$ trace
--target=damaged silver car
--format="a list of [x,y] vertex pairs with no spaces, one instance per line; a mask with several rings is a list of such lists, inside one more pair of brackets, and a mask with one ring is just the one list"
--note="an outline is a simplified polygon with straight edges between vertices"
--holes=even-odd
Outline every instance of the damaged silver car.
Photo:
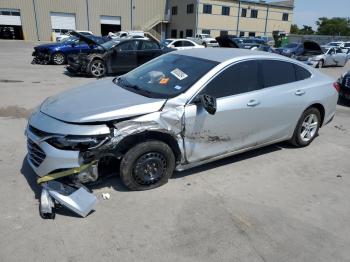
[[65,176],[74,184],[82,184],[98,180],[106,164],[111,161],[119,162],[119,172],[124,185],[132,190],[145,190],[154,188],[166,183],[175,169],[179,171],[225,157],[274,143],[287,140],[300,147],[309,145],[317,135],[319,128],[331,121],[335,114],[338,95],[331,79],[316,70],[297,61],[271,53],[233,49],[192,49],[163,55],[120,77],[95,81],[85,86],[69,90],[59,95],[49,98],[31,115],[26,132],[28,139],[28,161],[38,176],[45,182]]

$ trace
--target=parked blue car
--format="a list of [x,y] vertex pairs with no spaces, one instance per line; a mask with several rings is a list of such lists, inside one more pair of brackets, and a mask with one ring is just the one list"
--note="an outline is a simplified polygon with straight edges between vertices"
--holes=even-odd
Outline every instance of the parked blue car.
[[33,53],[34,59],[32,63],[45,64],[54,63],[52,64],[61,65],[67,63],[67,56],[71,54],[86,53],[90,53],[95,52],[98,45],[108,41],[104,38],[95,36],[86,36],[93,41],[83,41],[76,37],[73,36],[62,42],[56,43],[43,44],[36,46]]
[[302,43],[290,43],[278,48],[274,49],[275,52],[281,55],[289,57],[293,57],[301,55],[304,51],[304,47]]

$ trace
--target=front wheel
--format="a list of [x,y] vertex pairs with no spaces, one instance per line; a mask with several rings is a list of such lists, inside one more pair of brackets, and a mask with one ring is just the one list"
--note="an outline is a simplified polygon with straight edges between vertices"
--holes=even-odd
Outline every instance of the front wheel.
[[89,67],[89,73],[94,77],[98,77],[96,78],[103,77],[106,73],[106,68],[105,64],[102,60],[98,59],[93,61],[92,61]]
[[175,158],[172,150],[166,143],[159,141],[151,140],[138,144],[129,150],[124,156],[120,165],[120,176],[125,186],[132,190],[146,190],[158,187],[166,183],[173,173],[175,166]]
[[207,43],[204,42],[202,45],[206,48],[207,48]]
[[298,147],[303,147],[307,146],[314,140],[318,133],[321,123],[321,118],[320,113],[318,109],[312,107],[308,109],[304,112],[299,120],[294,132],[293,137],[290,142],[294,145]]
[[55,53],[52,57],[52,62],[56,65],[62,65],[66,62],[66,58],[64,54],[59,52],[60,53]]
[[317,63],[316,68],[323,68],[324,66],[324,62],[325,61],[321,60]]

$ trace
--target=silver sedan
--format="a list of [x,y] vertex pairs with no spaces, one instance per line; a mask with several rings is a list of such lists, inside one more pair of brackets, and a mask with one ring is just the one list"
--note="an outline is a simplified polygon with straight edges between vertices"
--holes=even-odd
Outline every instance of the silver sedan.
[[192,49],[165,54],[118,78],[101,80],[47,99],[31,117],[26,132],[28,139],[28,161],[36,173],[41,176],[54,173],[58,170],[65,170],[91,164],[91,169],[86,169],[81,173],[74,172],[71,176],[71,181],[84,183],[98,179],[103,168],[114,160],[119,162],[121,179],[127,187],[133,190],[144,190],[160,186],[167,182],[175,169],[180,171],[195,166],[222,158],[282,141],[289,141],[298,148],[309,145],[316,137],[320,128],[330,122],[335,114],[338,97],[338,86],[333,84],[333,80],[307,65],[285,57],[263,52],[237,49]]
[[312,66],[319,68],[321,68],[325,66],[345,66],[349,59],[348,55],[341,50],[343,49],[336,47],[331,47],[323,50],[324,52],[323,54],[311,57],[309,59],[306,63]]

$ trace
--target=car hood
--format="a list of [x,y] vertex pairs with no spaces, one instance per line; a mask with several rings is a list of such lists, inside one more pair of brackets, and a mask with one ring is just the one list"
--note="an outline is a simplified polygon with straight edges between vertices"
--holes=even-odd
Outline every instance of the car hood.
[[159,111],[163,106],[167,99],[159,99],[149,98],[126,90],[114,83],[111,78],[101,80],[97,80],[90,84],[69,90],[55,96],[51,97],[44,101],[40,108],[41,112],[59,120],[72,123],[83,123],[104,122],[126,118]]
[[96,45],[100,46],[104,49],[105,49],[101,44],[91,38],[88,37],[75,31],[71,31],[70,34],[76,37],[81,41],[85,42],[86,43],[90,46],[92,46]]
[[49,44],[44,44],[33,47],[36,49],[47,49],[54,48],[64,45],[63,43],[47,43]]
[[313,51],[311,52],[322,54],[323,52],[320,45],[317,43],[313,41],[305,41],[303,44],[304,52],[308,52]]
[[202,40],[209,41],[216,41],[216,39],[212,38],[205,38]]

